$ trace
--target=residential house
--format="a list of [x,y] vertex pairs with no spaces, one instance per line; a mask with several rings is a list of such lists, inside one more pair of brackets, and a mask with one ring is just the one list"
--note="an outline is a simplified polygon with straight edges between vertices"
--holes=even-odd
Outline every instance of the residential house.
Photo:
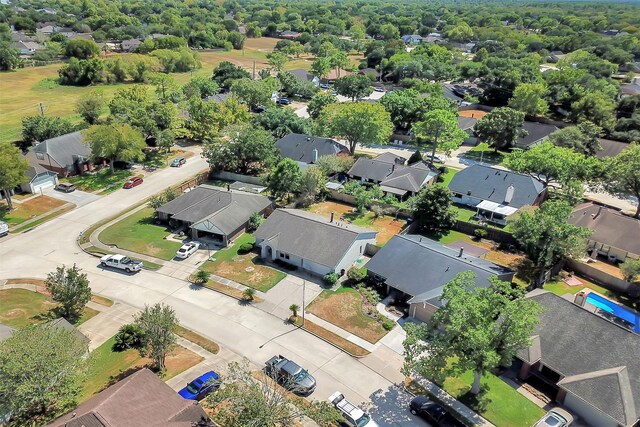
[[72,35],[68,37],[72,40],[78,39],[82,39],[91,41],[95,41],[93,36],[92,33],[75,33]]
[[569,223],[592,230],[592,234],[588,237],[588,249],[608,258],[622,262],[629,258],[634,259],[640,258],[640,220],[624,214],[617,209],[590,202],[575,207],[569,219]]
[[188,427],[197,426],[201,427],[214,426],[198,402],[191,400],[184,399],[150,370],[143,368],[118,382],[81,404],[72,411],[64,415],[46,426],[51,427],[144,427],[148,426],[163,427]]
[[301,36],[301,33],[294,31],[287,30],[280,33],[279,32],[279,37],[283,38],[284,39],[288,39],[292,40],[296,39]]
[[519,377],[525,381],[534,378],[536,383],[542,382],[556,391],[556,401],[578,415],[582,421],[596,427],[636,427],[640,421],[640,335],[639,335],[575,304],[569,300],[540,289],[529,293],[527,297],[541,305],[543,309],[531,338],[531,346],[518,352],[514,367],[519,370]]
[[44,13],[46,14],[55,15],[59,13],[55,10],[50,8],[44,8],[40,9],[36,9],[36,12]]
[[29,166],[26,173],[28,180],[20,185],[20,191],[28,193],[37,193],[42,189],[57,185],[58,181],[58,174],[55,172],[47,169],[41,165],[40,165],[35,153],[32,149],[26,156],[29,162]]
[[449,85],[445,84],[441,84],[441,85],[443,89],[443,96],[448,99],[454,102],[456,105],[461,106],[465,102],[463,97],[460,96],[454,93],[452,87]]
[[157,39],[161,39],[166,37],[169,35],[158,33],[153,33],[146,37],[149,39],[155,40]]
[[208,238],[222,246],[226,246],[233,240],[245,232],[249,219],[253,213],[258,213],[264,216],[272,208],[272,202],[266,197],[245,192],[227,190],[209,185],[201,185],[196,188],[163,205],[157,209],[158,218],[162,221],[168,221],[177,222],[190,230],[192,239]]
[[355,263],[357,259],[364,254],[367,244],[375,244],[377,231],[369,230],[336,220],[332,214],[329,220],[324,217],[304,211],[292,209],[277,209],[266,219],[254,233],[256,244],[260,249],[260,257],[272,261],[279,260],[313,274],[323,276],[329,273],[337,273],[341,275]]
[[362,75],[371,76],[372,80],[379,81],[380,79],[380,73],[374,68],[365,68],[363,69],[359,69],[358,74]]
[[335,156],[339,154],[349,155],[348,148],[334,140],[329,138],[307,135],[303,134],[291,133],[278,140],[275,144],[279,150],[282,158],[288,158],[298,162],[301,167],[306,167],[310,164],[315,164],[321,156]]
[[513,148],[528,149],[539,144],[548,139],[548,136],[559,129],[556,126],[535,122],[524,121],[523,128],[526,134],[519,137]]
[[142,40],[138,39],[130,39],[126,40],[121,41],[121,48],[123,52],[132,52],[136,50],[142,43]]
[[327,75],[323,76],[320,81],[322,83],[331,84],[338,78],[353,74],[353,72],[338,68],[338,69],[333,68],[335,69],[331,69]]
[[409,305],[409,316],[424,322],[429,321],[434,312],[443,305],[439,299],[446,283],[455,278],[458,273],[472,271],[476,276],[476,285],[481,288],[490,286],[489,278],[495,276],[504,281],[511,282],[515,271],[492,263],[484,259],[466,254],[463,248],[453,249],[425,237],[417,235],[394,235],[372,258],[366,265],[369,277],[373,280],[387,286],[387,292],[395,293],[395,301],[406,301]]
[[10,48],[18,50],[21,57],[28,57],[33,55],[39,50],[43,49],[42,45],[38,43],[30,41],[15,41],[10,44]]
[[48,170],[55,172],[64,177],[71,175],[79,174],[92,169],[92,165],[90,161],[91,155],[91,150],[83,141],[83,137],[82,132],[78,131],[46,140],[36,144],[33,149],[35,154],[37,163]]
[[413,34],[415,35],[405,35],[401,37],[401,40],[405,43],[409,45],[417,45],[423,42],[423,38],[419,35]]
[[24,33],[19,31],[12,31],[11,36],[11,40],[15,42],[35,42],[36,40],[35,38]]
[[359,180],[362,184],[368,182],[380,185],[381,190],[387,194],[403,199],[418,193],[422,187],[434,184],[439,173],[436,169],[430,168],[426,162],[417,162],[410,165],[405,165],[406,160],[389,152],[385,152],[372,159],[361,157],[358,159],[347,173],[350,178]]
[[474,146],[478,144],[478,138],[476,137],[474,128],[476,123],[479,120],[473,117],[468,117],[458,116],[457,119],[459,128],[467,133],[468,137],[464,139],[463,145],[469,145]]
[[505,225],[507,217],[513,214],[526,205],[540,205],[545,199],[548,191],[541,182],[531,176],[519,174],[509,171],[479,164],[475,164],[455,173],[448,187],[453,192],[452,201],[476,208],[480,217],[487,221]]
[[599,141],[601,146],[601,150],[597,151],[595,155],[600,159],[608,157],[614,157],[620,153],[628,148],[630,144],[627,142],[605,139],[600,137]]
[[430,32],[427,36],[423,38],[422,42],[425,43],[439,43],[444,41],[444,38],[441,33],[434,32]]
[[633,84],[629,84],[620,86],[620,89],[623,97],[636,95],[640,95],[640,84],[635,83]]
[[60,27],[54,24],[43,26],[41,27],[36,29],[36,34],[39,35],[47,37],[51,36],[54,33],[58,32]]
[[314,84],[314,86],[318,87],[320,83],[320,79],[307,71],[303,69],[294,69],[289,71],[298,81],[302,83],[306,83],[310,82]]
[[566,56],[562,51],[551,51],[549,55],[549,61],[553,63],[556,63],[562,59]]
[[231,95],[230,91],[225,93],[220,93],[205,97],[205,101],[210,102],[224,103]]

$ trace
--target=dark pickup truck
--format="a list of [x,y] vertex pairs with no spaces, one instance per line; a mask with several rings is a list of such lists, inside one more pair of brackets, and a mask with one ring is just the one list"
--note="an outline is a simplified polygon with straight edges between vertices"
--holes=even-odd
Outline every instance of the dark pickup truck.
[[294,393],[303,396],[308,396],[316,389],[316,381],[314,377],[296,363],[281,355],[274,356],[265,363],[265,372],[285,388]]

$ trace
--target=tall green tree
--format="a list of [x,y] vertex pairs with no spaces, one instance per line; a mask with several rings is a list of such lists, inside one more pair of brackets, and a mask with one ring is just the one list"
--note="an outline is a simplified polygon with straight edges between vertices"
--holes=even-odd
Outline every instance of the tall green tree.
[[247,78],[251,77],[250,73],[245,70],[241,67],[237,66],[229,61],[222,61],[213,71],[212,80],[220,87],[224,89],[229,89],[234,81],[240,79]]
[[385,94],[379,101],[390,114],[393,122],[397,128],[406,129],[410,128],[413,124],[423,119],[425,112],[423,97],[416,89],[407,89],[400,91],[395,91]]
[[307,134],[310,133],[311,124],[310,120],[299,117],[291,108],[270,108],[264,112],[254,116],[253,123],[270,132],[274,138],[279,139],[291,133]]
[[534,265],[534,273],[533,283],[540,288],[545,280],[545,275],[549,269],[565,257],[578,255],[586,249],[586,238],[591,234],[591,230],[581,227],[577,227],[567,222],[572,211],[571,205],[562,201],[548,201],[533,213],[523,212],[511,225],[513,235],[520,244],[522,248]]
[[203,77],[198,76],[194,77],[187,83],[182,87],[183,94],[187,100],[193,97],[198,97],[204,99],[215,94],[219,93],[219,87],[216,82],[210,79]]
[[324,107],[319,119],[320,127],[330,136],[344,139],[348,142],[350,153],[354,155],[357,142],[366,145],[376,144],[386,145],[393,129],[389,114],[382,105],[364,102],[357,102],[353,103],[331,104]]
[[433,166],[433,161],[437,148],[448,154],[459,147],[469,135],[459,127],[456,115],[448,111],[442,110],[434,110],[429,112],[424,116],[424,120],[417,123],[413,126],[413,130],[417,143],[424,146],[431,147],[432,151],[429,162]]
[[435,185],[423,188],[418,194],[413,205],[413,212],[414,218],[418,221],[420,226],[423,230],[437,234],[443,233],[452,228],[456,222],[456,214],[451,205],[452,192],[442,184],[435,184]]
[[317,166],[308,166],[302,173],[299,190],[303,206],[307,206],[314,202],[319,194],[325,189],[327,179],[323,171]]
[[75,131],[75,127],[69,120],[58,117],[38,115],[40,116],[26,116],[22,118],[22,136],[24,141],[30,143],[35,142],[39,142]]
[[29,166],[28,160],[24,157],[19,149],[13,144],[8,142],[0,143],[0,189],[4,190],[4,194],[7,201],[8,210],[13,210],[11,195],[11,191],[17,186],[27,181],[26,172]]
[[26,327],[16,330],[10,338],[0,343],[0,413],[10,415],[12,419],[7,426],[42,425],[50,419],[74,404],[86,372],[86,364],[85,355],[88,349],[86,343],[72,331],[45,323]]
[[406,375],[418,374],[442,384],[447,376],[457,376],[469,371],[473,372],[475,378],[469,393],[476,394],[480,393],[480,381],[483,375],[501,365],[509,365],[519,350],[528,347],[542,309],[535,301],[525,297],[523,288],[501,281],[495,275],[491,278],[489,287],[477,287],[478,278],[471,272],[467,271],[459,274],[444,286],[444,290],[439,298],[443,306],[436,311],[430,322],[423,324],[411,324],[406,328],[407,336],[403,344],[405,351],[405,361],[402,372]]
[[337,98],[332,94],[328,92],[319,92],[310,100],[307,106],[307,111],[310,117],[315,120],[319,118],[322,111],[324,107],[330,104],[337,103]]
[[67,41],[66,43],[65,50],[65,56],[70,57],[74,57],[80,59],[87,59],[92,58],[100,54],[100,47],[93,41],[80,38]]
[[90,125],[93,125],[97,123],[102,110],[106,104],[106,102],[102,93],[97,91],[93,91],[80,97],[76,103],[76,112],[81,115],[86,122]]
[[144,139],[141,133],[130,125],[124,124],[111,124],[107,125],[95,125],[84,131],[84,141],[91,148],[93,158],[104,158],[109,159],[111,172],[114,173],[114,161],[125,161],[130,162],[143,160],[144,156],[143,150],[146,146]]
[[517,142],[518,138],[524,134],[523,127],[525,114],[508,107],[501,107],[493,110],[475,124],[475,130],[476,136],[487,143],[497,151],[499,149],[507,149],[513,147]]
[[268,64],[270,65],[273,70],[277,73],[281,71],[286,63],[289,59],[287,55],[281,52],[272,52],[267,55]]
[[162,103],[172,102],[176,102],[180,100],[179,87],[171,75],[163,73],[156,73],[151,76],[151,83],[156,86],[155,93]]
[[591,122],[587,121],[583,121],[576,126],[567,127],[554,132],[549,135],[549,140],[554,144],[559,146],[573,149],[573,150],[586,156],[593,156],[602,149],[599,139],[604,135],[603,129]]
[[574,121],[578,122],[586,120],[590,121],[608,131],[612,130],[615,124],[615,114],[616,104],[610,97],[601,91],[593,91],[587,93],[577,101],[571,104],[571,117]]
[[291,194],[299,191],[302,183],[302,173],[297,162],[291,159],[286,158],[281,160],[273,167],[269,174],[265,177],[264,182],[273,197],[277,199],[289,198]]
[[343,96],[351,98],[352,101],[369,96],[373,91],[370,79],[366,76],[358,74],[352,74],[337,79],[335,80],[334,87],[337,93]]
[[331,64],[328,57],[319,57],[311,64],[311,73],[317,77],[322,78],[327,75],[331,68]]
[[247,106],[241,103],[239,99],[235,96],[231,96],[221,103],[213,102],[206,102],[196,97],[189,99],[187,107],[189,118],[186,123],[186,127],[189,131],[192,139],[201,142],[210,141],[214,139],[223,128],[237,124],[246,123],[251,119],[251,115]]
[[276,80],[270,77],[263,80],[257,81],[246,78],[234,81],[231,87],[231,91],[241,100],[243,101],[252,109],[259,106],[266,106],[270,104],[273,93],[279,86]]
[[172,351],[178,341],[174,332],[178,325],[178,321],[174,311],[170,306],[160,303],[151,306],[146,305],[144,309],[134,317],[135,323],[140,329],[144,336],[142,345],[140,352],[143,357],[149,357],[153,360],[154,366],[157,370],[162,371],[165,369],[165,357]]
[[74,263],[73,267],[66,268],[65,266],[57,267],[55,271],[48,274],[44,284],[50,293],[53,300],[61,305],[62,313],[63,317],[70,319],[76,319],[80,317],[84,308],[91,298],[91,290],[86,273],[82,273],[80,269]]
[[509,101],[509,107],[531,116],[542,116],[546,114],[548,110],[548,104],[544,97],[545,96],[546,88],[542,83],[522,83],[516,87],[513,96]]
[[[604,161],[604,171],[605,171],[603,183],[604,189],[611,194],[622,196],[633,195],[640,201],[640,143],[631,143],[629,148],[623,151],[616,156],[609,158]],[[640,202],[635,213],[635,218],[640,218]]]
[[4,71],[11,70],[17,68],[22,65],[23,61],[19,55],[19,50],[15,49],[9,47],[8,43],[0,43],[0,71]]

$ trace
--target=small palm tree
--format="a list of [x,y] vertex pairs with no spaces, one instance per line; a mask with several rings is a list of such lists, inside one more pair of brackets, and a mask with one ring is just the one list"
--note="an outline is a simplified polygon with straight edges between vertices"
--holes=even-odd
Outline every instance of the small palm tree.
[[252,288],[248,288],[243,291],[243,295],[244,299],[249,301],[253,301],[256,291]]
[[194,276],[194,283],[202,285],[206,283],[209,279],[211,274],[203,270],[199,270]]
[[289,310],[292,312],[292,316],[293,318],[297,318],[298,312],[300,308],[297,304],[293,304],[289,306]]

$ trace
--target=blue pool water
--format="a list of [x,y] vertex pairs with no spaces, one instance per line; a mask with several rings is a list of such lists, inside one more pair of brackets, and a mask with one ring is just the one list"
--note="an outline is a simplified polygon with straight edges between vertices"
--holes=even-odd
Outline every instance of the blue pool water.
[[631,310],[623,307],[613,302],[594,293],[589,293],[586,298],[586,302],[606,312],[615,317],[624,321],[623,323],[628,324],[630,329],[640,334],[640,313]]

